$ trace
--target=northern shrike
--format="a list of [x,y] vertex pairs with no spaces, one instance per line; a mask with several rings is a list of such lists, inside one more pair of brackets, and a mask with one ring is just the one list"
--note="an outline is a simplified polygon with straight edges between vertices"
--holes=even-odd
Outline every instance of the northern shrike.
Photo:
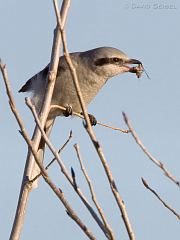
[[[111,47],[102,47],[83,52],[79,52],[71,53],[70,56],[73,64],[76,70],[78,79],[85,104],[88,105],[107,81],[109,79],[121,73],[128,72],[136,73],[137,77],[140,77],[143,70],[142,63],[138,60],[129,58],[126,54],[119,50]],[[57,108],[51,109],[45,127],[46,134],[49,135],[55,118],[60,115],[68,116],[74,112],[80,113],[82,112],[70,71],[64,56],[60,57],[55,85],[51,103],[53,105],[59,105],[65,107],[68,111],[63,111]],[[32,100],[36,107],[37,111],[39,111],[43,101],[46,87],[46,81],[49,68],[48,64],[44,69],[29,79],[23,87],[18,92],[32,92]],[[32,179],[39,173],[39,169],[34,161],[29,171],[28,179]],[[45,143],[43,139],[42,139],[39,146],[38,151],[41,161],[43,161]],[[89,115],[92,126],[96,124],[96,119],[91,115]],[[37,187],[37,181],[34,181],[33,188]],[[129,64],[138,64],[135,67],[127,65]]]
[[[88,105],[107,81],[109,79],[117,75],[125,72],[129,72],[136,73],[137,77],[140,77],[141,72],[143,71],[142,64],[139,60],[129,58],[126,54],[119,50],[115,48],[109,47],[100,47],[88,51],[71,53],[70,56],[73,64],[76,70],[80,86],[83,96],[86,105]],[[52,121],[57,116],[62,115],[66,116],[71,114],[70,109],[75,112],[81,113],[82,112],[81,108],[76,92],[70,71],[64,56],[61,56],[59,62],[58,70],[51,105],[59,105],[65,107],[68,111],[63,111],[59,109],[52,109],[50,112],[47,123]],[[32,99],[37,109],[39,109],[42,103],[45,91],[46,81],[49,68],[48,64],[44,69],[35,75],[30,79],[26,83],[18,92],[32,92]],[[90,119],[93,125],[95,125],[96,121],[91,114]],[[138,64],[138,67],[131,67],[127,64]]]

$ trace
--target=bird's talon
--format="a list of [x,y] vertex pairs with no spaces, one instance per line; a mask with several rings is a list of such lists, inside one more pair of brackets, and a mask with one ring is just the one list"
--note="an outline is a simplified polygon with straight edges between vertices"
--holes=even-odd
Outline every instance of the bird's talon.
[[64,116],[67,117],[71,115],[72,115],[73,111],[72,112],[72,107],[68,105],[67,107],[66,105],[66,108],[63,113]]
[[90,121],[92,126],[95,126],[97,124],[97,120],[96,119],[92,114],[88,114]]
[[[91,125],[91,126],[95,126],[97,124],[97,120],[96,119],[92,114],[88,114]],[[83,124],[86,129],[87,127],[87,125],[85,121],[83,121]],[[80,114],[83,115],[83,113]]]

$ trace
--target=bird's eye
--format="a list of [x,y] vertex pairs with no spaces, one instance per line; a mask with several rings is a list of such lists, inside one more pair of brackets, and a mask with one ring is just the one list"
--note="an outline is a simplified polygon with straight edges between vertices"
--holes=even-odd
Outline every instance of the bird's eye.
[[119,58],[115,58],[117,57],[113,58],[113,62],[119,62]]

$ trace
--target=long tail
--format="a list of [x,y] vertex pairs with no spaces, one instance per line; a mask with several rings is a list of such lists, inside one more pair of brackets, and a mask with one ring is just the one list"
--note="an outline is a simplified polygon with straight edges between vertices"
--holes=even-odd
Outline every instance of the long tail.
[[[44,158],[45,150],[45,142],[43,138],[41,138],[37,154],[38,154],[38,157],[41,162],[43,162]],[[48,120],[46,125],[45,130],[47,137],[49,137],[52,130],[53,124],[54,126],[55,119],[56,118]],[[33,179],[40,174],[40,170],[38,166],[34,160],[33,168],[32,166],[32,171],[30,177],[31,181]],[[33,188],[37,188],[38,186],[38,178],[33,182],[32,187]]]

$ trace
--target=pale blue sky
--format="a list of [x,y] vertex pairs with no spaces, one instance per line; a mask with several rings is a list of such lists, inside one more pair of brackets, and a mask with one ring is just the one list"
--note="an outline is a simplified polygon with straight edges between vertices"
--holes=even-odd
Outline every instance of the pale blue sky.
[[[140,80],[132,74],[121,75],[109,81],[89,107],[89,111],[96,116],[99,121],[126,128],[121,113],[123,109],[129,116],[134,127],[144,143],[153,154],[166,165],[175,176],[180,179],[179,141],[180,131],[179,125],[180,119],[180,104],[179,100],[180,88],[179,72],[180,38],[180,31],[178,25],[180,18],[180,6],[179,1],[132,1],[101,1],[85,1],[75,0],[71,6],[66,27],[69,51],[82,51],[101,46],[109,46],[118,48],[126,53],[130,57],[141,60],[150,76],[150,81],[144,74]],[[114,175],[119,191],[125,202],[137,239],[141,240],[164,239],[178,239],[180,235],[179,221],[148,191],[144,188],[141,182],[141,177],[145,178],[154,189],[173,207],[180,213],[179,196],[179,189],[163,175],[161,171],[151,163],[138,147],[130,136],[97,126],[94,130],[102,144],[108,162]],[[24,103],[24,96],[17,91],[25,81],[45,66],[49,61],[51,49],[55,19],[52,2],[40,0],[24,1],[8,0],[4,1],[0,0],[0,25],[1,33],[0,56],[7,65],[14,94],[18,108],[30,134],[32,133],[34,122],[29,111]],[[0,84],[1,92],[0,96],[1,118],[0,130],[1,134],[1,146],[0,150],[1,162],[0,186],[1,192],[0,213],[1,239],[8,239],[13,221],[24,167],[27,149],[26,145],[18,131],[18,126],[9,109],[8,102],[2,78]],[[95,184],[95,189],[115,233],[118,239],[128,240],[126,232],[114,200],[111,195],[103,170],[96,154],[83,127],[80,119],[59,118],[52,134],[52,140],[56,147],[60,146],[66,139],[71,128],[73,132],[73,139],[62,155],[64,162],[69,169],[72,165],[76,172],[78,184],[91,200],[88,189],[81,172],[73,147],[73,143],[79,143],[84,161]],[[39,189],[32,192],[29,200],[25,223],[21,239],[25,240],[32,239],[76,239],[83,240],[87,238],[76,225],[66,214],[62,205],[54,195],[47,185],[41,180]],[[56,164],[49,171],[53,180],[64,192],[80,216],[96,236],[98,240],[104,239],[104,237],[63,177]],[[48,153],[47,161],[53,156]]]

